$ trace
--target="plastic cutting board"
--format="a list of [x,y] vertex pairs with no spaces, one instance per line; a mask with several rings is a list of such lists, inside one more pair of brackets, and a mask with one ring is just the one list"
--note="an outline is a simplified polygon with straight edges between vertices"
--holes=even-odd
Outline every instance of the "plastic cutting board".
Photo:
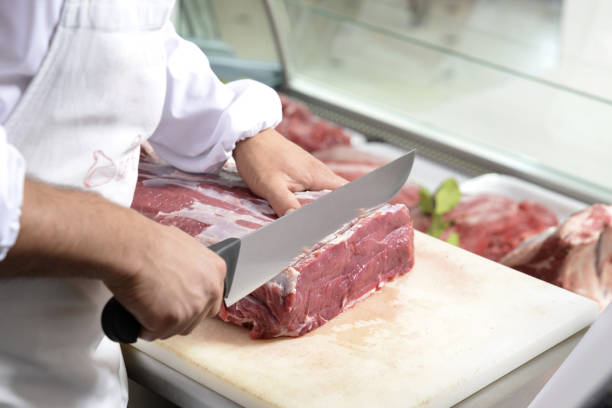
[[150,343],[140,341],[135,347],[177,371],[243,405],[252,407],[448,407],[460,401],[593,322],[598,314],[597,303],[470,253],[415,231],[415,266],[413,270],[323,326],[303,337],[268,340],[250,340],[246,330],[214,319],[206,320],[189,336]]

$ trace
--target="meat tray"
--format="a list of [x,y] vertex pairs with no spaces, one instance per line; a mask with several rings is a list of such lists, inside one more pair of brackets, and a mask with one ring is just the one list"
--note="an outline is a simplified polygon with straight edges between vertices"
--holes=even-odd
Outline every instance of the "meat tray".
[[586,203],[574,199],[560,194],[523,180],[511,176],[493,173],[489,173],[461,182],[460,187],[463,194],[479,194],[488,193],[504,195],[516,200],[531,200],[547,206],[556,214],[560,223],[570,215],[587,207]]

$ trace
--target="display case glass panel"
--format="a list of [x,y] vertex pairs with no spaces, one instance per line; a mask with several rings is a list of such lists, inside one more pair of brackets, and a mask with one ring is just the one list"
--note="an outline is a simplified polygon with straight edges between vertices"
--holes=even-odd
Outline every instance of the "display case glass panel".
[[612,3],[604,1],[554,0],[485,1],[469,0],[345,0],[272,0],[287,62],[289,87],[394,125],[460,151],[468,152],[519,171],[528,178],[544,180],[590,200],[612,201],[612,160],[608,157],[612,151],[612,40]]
[[603,0],[179,0],[178,31],[205,49],[217,74],[227,80],[251,77],[276,86],[282,83],[287,91],[308,96],[404,131],[406,140],[416,135],[436,148],[467,154],[492,171],[506,171],[587,201],[612,201],[612,160],[608,157],[612,151],[612,23],[612,2]]

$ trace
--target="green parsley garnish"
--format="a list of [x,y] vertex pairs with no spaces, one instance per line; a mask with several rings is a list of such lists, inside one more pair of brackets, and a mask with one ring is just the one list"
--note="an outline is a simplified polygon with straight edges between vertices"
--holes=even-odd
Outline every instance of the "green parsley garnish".
[[[459,202],[461,198],[461,193],[457,181],[453,178],[448,178],[442,182],[433,195],[423,186],[419,192],[420,197],[419,204],[419,208],[423,213],[431,215],[431,224],[427,233],[437,238],[441,237],[445,230],[451,226],[451,221],[445,221],[443,216],[454,208]],[[453,231],[449,236],[446,241],[454,245],[459,245],[459,234]]]

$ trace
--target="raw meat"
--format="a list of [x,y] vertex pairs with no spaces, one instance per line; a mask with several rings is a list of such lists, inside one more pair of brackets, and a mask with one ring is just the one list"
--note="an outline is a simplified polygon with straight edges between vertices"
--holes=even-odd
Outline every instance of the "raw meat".
[[612,206],[597,204],[573,215],[557,228],[552,228],[529,240],[501,259],[501,263],[536,277],[598,301],[602,309],[612,301]]
[[[444,216],[445,220],[453,223],[440,238],[445,239],[453,232],[458,232],[460,247],[477,254],[498,262],[505,255],[521,244],[524,240],[558,224],[556,215],[544,205],[526,200],[519,202],[504,196],[492,194],[464,195],[459,204]],[[430,225],[431,219],[416,208],[411,210],[415,229],[426,232]]]
[[[350,181],[370,172],[375,169],[387,163],[391,160],[351,146],[337,146],[332,148],[315,152],[314,156],[325,163],[329,168],[339,175]],[[390,203],[401,203],[410,208],[417,206],[419,201],[419,186],[408,182]]]
[[338,145],[351,145],[350,137],[343,128],[317,117],[313,116],[309,110],[304,104],[294,101],[283,95],[280,95],[282,104],[283,114],[283,120],[275,129],[280,133],[309,152],[317,151]]
[[321,325],[382,287],[387,282],[411,269],[413,264],[413,234],[408,211],[405,206],[385,204],[365,213],[296,258],[281,274],[236,304],[221,311],[220,316],[225,320],[251,328],[250,334],[252,338],[302,335]]
[[[272,280],[229,308],[223,308],[219,316],[224,320],[248,327],[252,338],[264,338],[280,336],[298,336],[309,332],[366,297],[392,279],[409,271],[413,264],[413,233],[408,209],[403,205],[384,204],[363,214],[297,257]],[[275,219],[273,211],[266,201],[252,195],[235,172],[224,170],[218,175],[191,175],[145,159],[141,161],[139,178],[132,207],[149,217],[163,224],[176,226],[208,245],[230,237],[239,237]],[[304,203],[313,200],[325,192],[298,193],[298,198]]]
[[[496,261],[516,247],[526,239],[541,232],[547,228],[558,224],[555,214],[545,206],[528,200],[518,202],[504,196],[488,194],[464,196],[459,204],[445,216],[446,221],[450,221],[453,225],[440,237],[445,240],[453,231],[460,235],[460,246],[469,251]],[[313,153],[337,174],[347,179],[352,180],[375,169],[390,160],[360,149],[358,146],[337,146],[332,148]],[[405,204],[410,210],[413,228],[426,233],[431,224],[431,216],[423,213],[418,208],[420,186],[408,183],[391,202]]]

